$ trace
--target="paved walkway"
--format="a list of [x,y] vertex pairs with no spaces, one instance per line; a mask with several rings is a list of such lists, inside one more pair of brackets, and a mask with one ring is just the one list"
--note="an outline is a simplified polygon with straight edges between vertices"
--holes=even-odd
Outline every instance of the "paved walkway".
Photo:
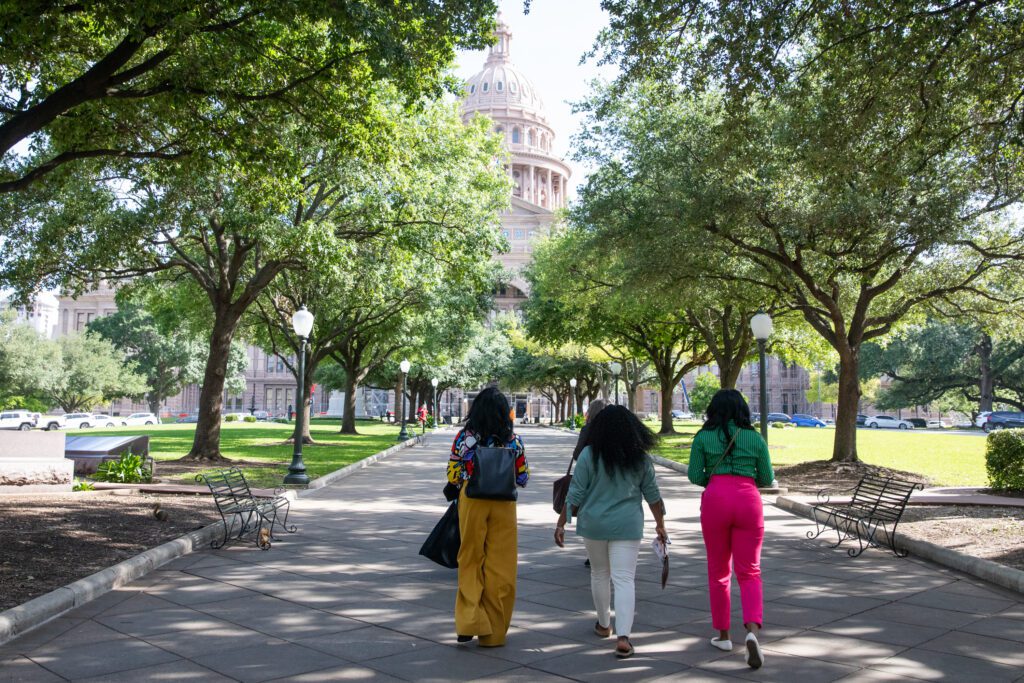
[[551,541],[550,483],[563,472],[573,436],[536,428],[522,429],[535,475],[520,502],[520,578],[513,626],[507,647],[491,650],[456,646],[452,613],[456,575],[417,556],[418,547],[445,507],[441,494],[447,435],[438,434],[425,446],[401,452],[299,502],[293,509],[301,533],[277,542],[269,553],[245,547],[195,553],[78,609],[0,648],[0,681],[438,681],[665,680],[899,681],[903,680],[1024,681],[1024,598],[922,561],[896,559],[874,550],[855,560],[804,537],[808,522],[766,507],[767,534],[763,564],[766,587],[765,668],[755,673],[745,666],[740,649],[729,655],[711,648],[702,548],[697,519],[700,492],[676,473],[658,470],[668,507],[673,563],[668,588],[659,588],[660,571],[646,542],[640,557],[634,658],[618,662],[611,653],[613,642],[592,636],[593,615],[583,546],[571,533],[569,547],[560,551]]

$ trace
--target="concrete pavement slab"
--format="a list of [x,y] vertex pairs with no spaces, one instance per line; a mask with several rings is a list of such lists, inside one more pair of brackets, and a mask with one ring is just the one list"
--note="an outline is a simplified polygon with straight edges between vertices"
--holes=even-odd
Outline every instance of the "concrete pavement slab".
[[[902,560],[873,550],[856,559],[804,537],[810,523],[767,505],[763,570],[766,587],[764,646],[768,659],[764,670],[747,669],[739,639],[732,654],[711,649],[703,542],[698,521],[700,492],[676,473],[658,468],[672,542],[670,583],[663,591],[649,542],[643,543],[637,571],[637,615],[632,639],[638,655],[620,662],[611,653],[615,640],[596,638],[584,548],[571,529],[566,550],[553,546],[549,486],[563,471],[573,443],[572,435],[530,427],[521,429],[534,475],[518,503],[520,556],[517,603],[506,647],[491,649],[455,645],[453,614],[456,574],[417,555],[419,545],[447,507],[440,495],[451,434],[434,434],[425,446],[406,450],[295,502],[292,513],[301,533],[280,539],[268,553],[245,546],[193,553],[1,647],[0,658],[27,680],[94,677],[114,681],[177,680],[233,680],[324,681],[457,680],[532,681],[565,680],[821,680],[1011,680],[1022,677],[1017,652],[1024,637],[1024,603],[1019,595],[914,558]],[[734,628],[740,629],[738,586],[733,582]]]

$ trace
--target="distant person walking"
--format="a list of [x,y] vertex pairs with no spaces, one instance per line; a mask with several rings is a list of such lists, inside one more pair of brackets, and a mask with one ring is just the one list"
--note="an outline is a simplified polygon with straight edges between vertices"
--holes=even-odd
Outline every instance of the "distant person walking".
[[524,488],[529,478],[529,469],[522,440],[514,433],[507,398],[494,387],[488,387],[478,394],[472,404],[463,429],[457,434],[452,446],[447,472],[449,483],[461,488],[458,505],[461,539],[461,545],[458,557],[458,590],[455,607],[456,636],[460,643],[469,642],[476,636],[481,647],[504,646],[515,602],[518,554],[517,541],[517,513],[515,501],[473,498],[466,495],[466,484],[473,477],[474,456],[478,447],[510,448],[515,459],[516,485]]
[[603,638],[611,635],[611,599],[614,586],[616,657],[627,658],[635,654],[630,639],[635,609],[635,571],[644,523],[642,501],[646,501],[656,521],[656,534],[663,540],[667,539],[664,523],[664,508],[651,459],[647,453],[656,441],[656,436],[623,406],[608,406],[596,414],[589,423],[587,442],[579,456],[564,508],[558,520],[553,540],[560,547],[564,547],[565,525],[578,510],[577,534],[583,538],[591,564],[591,588],[597,616],[594,632]]
[[693,484],[705,487],[701,503],[701,526],[707,554],[708,585],[713,628],[720,632],[710,640],[713,647],[730,652],[731,573],[735,571],[740,588],[743,619],[746,630],[747,665],[756,670],[764,664],[764,657],[757,638],[763,623],[763,593],[760,566],[760,558],[764,532],[763,509],[758,487],[770,485],[774,478],[767,445],[751,423],[749,406],[736,389],[722,389],[714,395],[706,412],[707,420],[693,439],[687,476]]
[[581,429],[572,455],[573,461],[577,460],[580,454],[585,446],[591,420],[603,409],[608,405],[607,401],[600,399],[596,399],[588,405],[585,417],[585,423]]
[[[586,442],[589,431],[589,424],[594,417],[603,409],[608,405],[607,401],[600,399],[594,399],[588,406],[585,416],[585,423],[581,429],[572,456],[573,462],[577,461],[580,454],[586,445]],[[585,566],[590,567],[591,563],[589,558],[584,562]]]

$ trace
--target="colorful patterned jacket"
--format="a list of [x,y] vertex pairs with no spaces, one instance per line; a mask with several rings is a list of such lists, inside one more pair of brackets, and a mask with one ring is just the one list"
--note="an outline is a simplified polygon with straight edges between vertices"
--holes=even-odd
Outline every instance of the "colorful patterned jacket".
[[[449,483],[460,486],[472,475],[472,459],[479,441],[474,433],[463,429],[457,435],[452,445],[447,474]],[[513,434],[512,438],[504,444],[496,437],[490,437],[484,447],[506,447],[513,450],[516,458],[516,482],[519,487],[525,487],[529,478],[529,467],[525,454],[525,448],[519,436]]]

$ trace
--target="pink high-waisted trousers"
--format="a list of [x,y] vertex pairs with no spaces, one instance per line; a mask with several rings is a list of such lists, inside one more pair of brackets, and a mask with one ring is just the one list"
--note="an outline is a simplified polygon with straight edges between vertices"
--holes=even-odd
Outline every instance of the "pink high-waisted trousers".
[[763,624],[763,593],[760,568],[760,558],[764,533],[763,509],[761,497],[753,478],[740,476],[715,474],[711,479],[702,496],[701,509],[701,524],[707,556],[709,594],[713,628],[717,630],[728,630],[730,626],[731,597],[730,592],[731,572],[735,571],[740,589],[744,623]]

